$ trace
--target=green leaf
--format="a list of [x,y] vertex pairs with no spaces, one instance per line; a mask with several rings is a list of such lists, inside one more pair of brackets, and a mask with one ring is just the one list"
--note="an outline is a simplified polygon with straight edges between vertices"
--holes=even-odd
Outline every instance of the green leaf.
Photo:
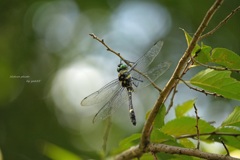
[[131,146],[133,144],[137,144],[133,141],[139,140],[141,138],[141,134],[139,133],[135,133],[137,134],[132,134],[132,135],[124,139],[120,142],[120,146]]
[[184,155],[178,155],[174,154],[176,155],[172,154],[164,153],[160,152],[162,153],[157,153],[157,156],[158,160],[193,160],[193,157],[188,156]]
[[[177,137],[183,135],[194,134],[198,133],[197,132],[195,125],[196,127],[196,118],[190,117],[180,117],[166,123],[161,129],[161,130],[163,133]],[[201,133],[205,133],[212,132],[216,129],[214,127],[207,122],[203,120],[199,119],[198,124],[199,132]]]
[[193,108],[193,104],[195,103],[195,100],[189,100],[187,101],[182,104],[177,106],[175,110],[175,114],[177,118],[184,116],[189,110]]
[[[154,158],[152,154],[150,153],[146,153],[145,155],[144,153],[142,157],[141,155],[141,160],[154,160]],[[139,160],[139,158],[135,158],[132,160]]]
[[152,130],[150,138],[151,142],[158,143],[164,142],[169,140],[171,141],[175,141],[175,139],[173,137],[162,132],[158,129],[157,130],[156,128]]
[[224,48],[216,48],[212,50],[211,61],[215,63],[223,66],[230,69],[240,69],[240,56],[232,51]]
[[229,71],[216,71],[212,69],[207,69],[200,72],[191,79],[190,82],[191,84],[199,87],[205,90],[210,92],[219,94],[225,97],[226,98],[238,100],[240,100],[240,82],[230,76],[231,72]]
[[[183,29],[182,29],[184,33],[188,46],[189,46],[192,40],[192,37]],[[200,47],[197,43],[192,52],[192,55],[195,55],[195,52],[199,50],[200,48]]]
[[224,126],[226,127],[221,127],[216,129],[216,132],[225,133],[239,134],[240,137],[240,130],[235,128],[236,127],[228,127]]
[[43,151],[42,151],[45,156],[53,160],[67,160],[65,159],[70,160],[82,160],[82,158],[78,156],[78,155],[71,152],[61,147],[49,142],[44,142],[43,145]]
[[172,160],[177,159],[177,155],[165,153],[163,152],[158,152],[157,155],[157,159],[160,160]]
[[[168,153],[159,152],[154,155],[156,155],[158,160],[180,160],[178,159],[183,160],[192,160],[193,158],[189,156],[181,155],[168,154]],[[143,157],[142,155],[140,159],[143,160],[153,160],[155,159],[153,155],[153,153],[147,153],[143,155]],[[134,160],[138,160],[136,157]]]
[[119,143],[119,147],[112,153],[116,154],[119,153],[133,146],[133,145],[137,145],[141,137],[141,134],[139,133],[135,133],[137,134],[132,134],[132,135],[124,139]]
[[240,106],[236,107],[235,107],[233,112],[225,119],[221,126],[235,126],[240,127]]
[[[240,131],[234,128],[226,127],[221,127],[223,128],[218,128],[216,131],[216,133],[219,133],[219,136],[218,134],[210,136],[209,139],[210,139],[217,142],[222,142],[220,141],[224,142],[224,144],[240,149],[240,136],[235,136],[234,134],[238,134],[240,135]],[[226,135],[227,134],[229,135]]]
[[162,105],[160,108],[154,121],[153,127],[156,128],[161,128],[164,124],[164,120],[166,112],[166,108],[165,105]]
[[[202,45],[201,49],[200,49],[196,51],[196,55],[195,59],[196,61],[201,63],[206,64],[211,61],[210,53],[211,53],[212,48],[210,46],[204,45],[202,43]],[[193,63],[196,65],[198,65],[198,63]]]
[[193,157],[186,155],[171,154],[167,153],[159,152],[161,153],[157,153],[157,156],[158,160],[193,160]]
[[178,140],[180,144],[182,144],[184,147],[189,148],[196,148],[193,142],[186,138],[182,139],[180,139]]
[[151,113],[152,109],[148,111],[147,112],[145,118],[146,121],[147,119],[148,118],[150,113]]
[[189,46],[192,40],[192,37],[183,29],[181,29],[185,32],[184,33],[187,43],[188,47]]

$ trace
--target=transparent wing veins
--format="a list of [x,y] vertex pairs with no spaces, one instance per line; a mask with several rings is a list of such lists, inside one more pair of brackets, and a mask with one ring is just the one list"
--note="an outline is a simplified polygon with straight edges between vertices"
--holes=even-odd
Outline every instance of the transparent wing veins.
[[155,67],[149,70],[145,73],[147,75],[154,81],[159,77],[165,73],[169,68],[171,64],[170,62],[163,62],[161,63]]
[[106,118],[112,114],[112,113],[116,111],[117,108],[123,105],[124,105],[124,103],[126,104],[128,96],[127,98],[127,92],[125,92],[125,88],[122,87],[120,88],[115,92],[111,98],[97,113],[94,117],[93,119],[93,123],[101,119],[101,120]]
[[112,93],[116,90],[121,87],[119,83],[119,81],[120,80],[116,79],[112,81],[107,84],[97,91],[84,98],[81,102],[82,107],[83,106],[86,106],[96,104],[102,102],[107,101],[112,97]]
[[135,64],[137,64],[136,67],[136,69],[140,71],[144,71],[144,69],[145,69],[152,63],[155,58],[160,52],[163,45],[163,41],[159,40],[161,41],[159,41],[155,44],[154,45],[152,48],[136,61]]

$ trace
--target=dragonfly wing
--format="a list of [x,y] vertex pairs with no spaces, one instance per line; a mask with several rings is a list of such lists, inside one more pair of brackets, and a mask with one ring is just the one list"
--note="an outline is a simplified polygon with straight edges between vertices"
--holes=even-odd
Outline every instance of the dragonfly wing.
[[144,69],[145,69],[152,63],[155,58],[160,52],[163,45],[163,41],[159,40],[161,41],[159,41],[156,43],[155,43],[153,47],[141,57],[135,62],[136,66],[135,69],[139,70],[140,71],[144,71]]
[[[155,67],[151,69],[144,73],[143,74],[147,75],[153,82],[155,81],[168,70],[171,64],[171,63],[167,61],[168,62],[163,62],[158,65]],[[151,82],[146,78],[138,73],[137,73],[134,71],[133,71],[135,80],[132,81],[134,82],[132,83],[137,84],[137,88],[140,89],[140,88],[148,86]]]
[[107,84],[99,90],[93,93],[86,97],[81,101],[81,105],[83,106],[87,106],[95,104],[102,102],[107,101],[112,97],[113,93],[121,87],[121,86],[118,79],[116,79]]
[[[168,70],[171,64],[170,62],[163,62],[161,63],[155,67],[151,69],[145,73],[153,82],[155,81]],[[147,80],[143,80],[143,86],[146,86],[150,84],[150,82],[146,79]]]
[[135,62],[134,67],[135,65],[134,69],[132,67],[132,71],[131,73],[132,77],[133,77],[139,80],[140,81],[135,81],[135,83],[138,87],[138,84],[142,84],[139,82],[144,80],[143,76],[133,70],[135,69],[136,69],[141,72],[144,73],[149,65],[152,63],[155,58],[160,52],[163,45],[163,40],[162,42],[161,40],[156,43],[155,43],[153,47],[141,57]]
[[118,107],[122,106],[126,106],[127,102],[126,104],[128,96],[126,91],[125,88],[121,87],[118,91],[116,91],[109,101],[100,109],[94,117],[93,122],[93,123],[99,120],[102,120],[108,117],[117,110]]

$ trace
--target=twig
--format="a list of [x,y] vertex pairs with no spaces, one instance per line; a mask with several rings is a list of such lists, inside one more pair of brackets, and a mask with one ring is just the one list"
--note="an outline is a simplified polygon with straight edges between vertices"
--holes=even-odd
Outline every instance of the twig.
[[235,9],[224,19],[212,30],[205,34],[200,37],[200,40],[204,38],[206,38],[206,37],[211,35],[215,32],[226,23],[227,23],[228,20],[239,10],[240,10],[240,6],[239,6]]
[[[205,133],[193,134],[183,135],[175,137],[177,139],[182,139],[189,138],[196,139],[196,137],[205,136],[217,135],[218,136],[231,136],[236,137],[240,136],[240,134],[238,133],[232,133],[218,132],[208,132],[210,133]],[[166,141],[163,141],[160,143],[164,143],[170,140],[164,140]],[[199,139],[198,137],[197,139]]]
[[[234,136],[235,137],[240,136],[240,134],[238,133],[231,133],[217,132],[211,132],[209,133],[199,133],[199,136],[207,136],[212,135],[227,136]],[[197,136],[197,134],[191,134],[189,135],[184,135],[176,137],[174,138],[178,139],[191,138],[193,138]]]
[[163,152],[171,154],[182,154],[186,155],[193,156],[206,159],[217,160],[237,160],[237,158],[235,158],[228,156],[216,154],[203,152],[199,150],[193,149],[184,148],[173,146],[171,146],[163,144],[150,144],[149,146],[149,150],[154,151]]
[[198,124],[200,117],[198,115],[197,108],[194,102],[194,106],[196,118],[196,127],[195,125],[197,132],[197,149],[199,149],[200,143],[200,139],[199,136],[200,138],[199,133],[199,129]]
[[[179,83],[179,79],[176,83],[176,85],[174,87],[173,93],[171,99],[170,98],[170,103],[167,110],[165,115],[167,115],[168,114],[170,110],[173,105],[173,101],[174,97],[177,92],[177,87]],[[187,64],[186,64],[184,69],[183,70],[183,71],[180,76],[181,77],[183,77],[187,72],[190,68],[190,66],[194,63],[191,57],[187,62]]]
[[98,38],[94,33],[90,33],[89,35],[94,39],[98,41],[102,44],[107,48],[107,51],[109,51],[116,55],[117,56],[123,61],[125,61],[123,62],[130,66],[133,66],[128,62],[130,61],[128,61],[122,57],[120,53],[117,52],[112,49],[105,43],[103,39]]
[[204,93],[206,95],[211,95],[216,97],[220,97],[223,98],[223,96],[216,93],[214,93],[208,92],[202,89],[200,89],[190,86],[187,82],[182,79],[179,78],[185,85],[191,89],[196,91],[199,92]]
[[[180,154],[192,156],[201,158],[205,159],[218,160],[240,160],[237,158],[231,157],[229,156],[216,154],[203,152],[199,150],[193,149],[184,148],[173,146],[162,144],[158,144],[150,143],[146,148],[145,152],[162,152],[172,154]],[[132,159],[136,157],[140,157],[143,153],[139,146],[138,145],[133,147],[132,147],[128,150],[115,157],[115,160],[127,160]]]
[[[177,92],[177,87],[179,83],[178,81],[174,87],[173,93],[171,99],[170,98],[170,103],[167,110],[165,115],[167,115],[168,114],[170,110],[173,105],[173,101],[174,97]],[[192,58],[190,58],[187,62],[187,63],[184,69],[183,70],[182,75],[181,73],[180,77],[183,77],[187,72],[190,68],[190,67],[194,62]]]
[[195,61],[194,60],[195,56],[196,58],[200,50],[197,50],[195,53],[195,54],[193,57],[190,53],[190,56],[189,60],[188,60],[186,65],[185,68],[184,68],[182,73],[180,77],[181,78],[186,74],[189,69],[190,69],[191,65],[193,65]]
[[[105,43],[103,39],[98,38],[97,36],[92,33],[90,34],[89,34],[92,38],[98,41],[102,44],[107,48],[107,51],[109,51],[116,55],[117,56],[129,66],[131,67],[132,66],[129,61],[123,58],[120,53],[117,52],[112,49]],[[149,77],[140,71],[134,68],[133,70],[145,77],[150,82],[152,86],[160,92],[162,92],[162,91]]]
[[227,153],[226,155],[229,156],[230,154],[227,147],[226,147],[225,143],[221,140],[220,142],[222,143]]
[[168,114],[173,105],[173,101],[175,96],[178,91],[177,90],[177,84],[174,88],[170,101],[170,103],[165,114],[166,116]]
[[151,153],[153,156],[154,160],[158,160],[157,156],[156,156],[155,152],[151,152]]
[[199,51],[198,49],[195,53],[195,54],[193,57],[190,53],[190,57],[182,73],[180,77],[182,78],[187,72],[190,68],[190,66],[194,64],[195,61],[194,60],[195,56],[196,58],[199,52]]
[[146,122],[143,129],[139,148],[144,151],[147,146],[148,146],[149,142],[149,134],[151,127],[160,107],[165,101],[174,87],[178,83],[179,79],[178,79],[180,76],[183,70],[185,65],[190,57],[193,50],[197,43],[199,39],[199,38],[207,26],[212,17],[217,10],[223,2],[223,0],[216,0],[215,2],[207,12],[204,18],[199,27],[195,33],[192,39],[192,40],[184,54],[180,60],[173,74],[165,87],[162,91],[159,97],[154,105],[154,107],[150,113]]

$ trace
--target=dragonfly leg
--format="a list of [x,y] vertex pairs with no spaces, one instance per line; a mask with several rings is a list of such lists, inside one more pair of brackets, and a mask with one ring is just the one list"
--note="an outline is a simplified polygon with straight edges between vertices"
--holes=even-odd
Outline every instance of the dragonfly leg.
[[143,80],[133,77],[132,78],[132,79],[140,82],[143,82]]
[[[132,77],[133,80],[135,80],[135,81],[133,81],[133,84],[135,87],[138,87],[139,84],[139,82],[143,82],[144,81],[136,78],[138,78]],[[137,82],[136,82],[137,81]]]

